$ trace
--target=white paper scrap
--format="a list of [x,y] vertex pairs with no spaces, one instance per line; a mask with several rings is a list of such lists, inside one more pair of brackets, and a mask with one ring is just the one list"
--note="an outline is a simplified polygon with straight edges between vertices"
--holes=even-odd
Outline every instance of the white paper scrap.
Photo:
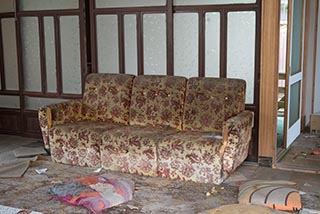
[[46,173],[48,169],[46,168],[42,168],[44,169],[35,169],[35,171],[39,174],[45,174]]
[[95,170],[94,169],[94,173],[99,173],[102,169],[103,168],[99,168]]
[[222,139],[224,138],[220,135],[214,134],[215,133],[211,134],[205,135],[202,137],[207,138],[213,138],[218,139]]

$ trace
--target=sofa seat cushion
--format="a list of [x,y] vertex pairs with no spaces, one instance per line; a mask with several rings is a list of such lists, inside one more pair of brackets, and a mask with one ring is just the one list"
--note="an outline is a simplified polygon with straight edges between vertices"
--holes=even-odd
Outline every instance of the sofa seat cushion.
[[141,175],[156,176],[157,166],[157,143],[163,136],[178,132],[174,129],[168,129],[157,127],[147,127],[133,125],[111,130],[103,133],[101,149],[101,163],[103,168],[115,171],[119,171],[129,173],[136,173]]
[[129,111],[131,95],[132,85],[134,76],[126,74],[98,74],[94,73],[87,76],[86,80],[85,89],[83,97],[83,103],[82,112],[84,120],[102,121],[115,122],[119,123],[128,124],[129,118]]
[[122,125],[114,123],[110,123],[89,121],[80,121],[82,122],[71,123],[60,125],[55,126],[50,129],[49,138],[50,143],[51,153],[52,160],[58,163],[70,164],[74,165],[94,167],[100,167],[100,155],[101,135],[104,131],[122,126]]
[[244,110],[245,106],[245,93],[246,83],[244,80],[236,79],[212,78],[196,77],[188,80],[183,120],[184,121],[183,128],[184,130],[199,131],[209,131],[221,134],[224,121],[238,114]]
[[164,137],[158,144],[158,155],[159,153],[158,161],[159,165],[158,172],[158,176],[172,179],[176,179],[206,183],[213,183],[218,184],[222,182],[222,162],[221,158],[222,154],[222,139],[218,139],[211,136],[208,132],[182,131],[178,133]]
[[182,129],[182,118],[186,84],[187,79],[183,77],[171,76],[143,75],[137,77],[134,79],[130,109],[130,125],[155,126],[167,126],[178,129]]

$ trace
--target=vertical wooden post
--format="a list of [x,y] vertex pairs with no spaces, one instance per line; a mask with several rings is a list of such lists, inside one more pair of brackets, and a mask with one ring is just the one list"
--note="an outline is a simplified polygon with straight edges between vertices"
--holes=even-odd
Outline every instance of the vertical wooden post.
[[277,126],[277,95],[278,91],[277,87],[278,77],[278,58],[279,45],[280,1],[276,0],[270,0],[266,1],[262,1],[262,15],[261,38],[261,64],[260,99],[259,141],[259,156],[272,157],[274,163],[276,155]]

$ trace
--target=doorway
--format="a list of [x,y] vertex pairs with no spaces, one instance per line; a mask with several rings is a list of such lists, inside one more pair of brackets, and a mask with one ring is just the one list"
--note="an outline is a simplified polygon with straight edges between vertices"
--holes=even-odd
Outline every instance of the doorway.
[[285,102],[286,96],[285,98],[286,87],[285,89],[286,83],[286,65],[287,43],[288,21],[288,0],[281,0],[280,7],[280,18],[279,41],[279,54],[278,77],[278,98],[277,121],[277,142],[276,146],[278,154],[285,149],[284,133],[285,111]]
[[277,128],[277,155],[282,154],[300,134],[301,126],[301,108],[302,62],[302,46],[304,23],[303,16],[304,18],[304,0],[281,0],[280,28],[279,49],[279,63],[278,96]]
[[281,12],[279,48],[279,76],[278,89],[277,132],[278,136],[277,141],[277,162],[275,167],[281,169],[300,171],[305,172],[320,173],[320,157],[317,152],[320,147],[320,136],[314,135],[309,133],[310,115],[314,112],[313,106],[315,77],[316,53],[318,29],[318,0],[302,1],[304,0],[281,0]]

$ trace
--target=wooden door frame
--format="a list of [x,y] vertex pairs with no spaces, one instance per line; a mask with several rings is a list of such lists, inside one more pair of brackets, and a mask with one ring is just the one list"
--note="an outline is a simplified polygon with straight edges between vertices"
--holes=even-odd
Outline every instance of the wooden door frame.
[[[279,57],[278,53],[279,49],[280,21],[280,2],[277,0],[269,0],[267,1],[262,1],[262,14],[261,37],[261,65],[260,72],[261,70],[260,85],[260,111],[259,118],[260,116],[259,127],[259,157],[265,157],[272,158],[273,166],[276,162],[277,153],[276,149],[277,135],[277,108],[278,86],[278,67]],[[302,54],[305,58],[306,48],[304,45]],[[313,74],[315,71],[315,64],[313,67]],[[302,95],[302,103],[304,102],[304,98]],[[306,18],[308,15],[308,11],[306,11]],[[306,33],[304,28],[304,39]],[[302,116],[304,113],[304,109],[302,109]],[[317,35],[314,42],[317,43],[316,39]],[[303,83],[303,85],[307,83]]]
[[279,59],[278,52],[279,48],[280,20],[280,2],[277,0],[270,0],[266,1],[262,1],[262,14],[261,37],[261,65],[260,72],[261,70],[260,85],[260,92],[259,137],[259,160],[263,157],[272,158],[273,165],[275,160],[276,152],[277,126],[277,106],[278,84],[278,63]]

